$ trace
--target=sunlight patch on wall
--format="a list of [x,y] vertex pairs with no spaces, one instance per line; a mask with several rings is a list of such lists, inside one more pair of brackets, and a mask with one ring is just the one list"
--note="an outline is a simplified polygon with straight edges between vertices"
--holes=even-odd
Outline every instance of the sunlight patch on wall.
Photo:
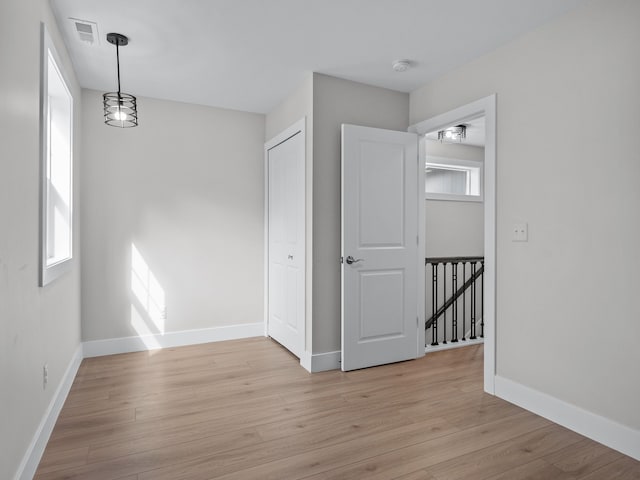
[[145,346],[147,350],[156,350],[162,348],[158,341],[141,314],[138,310],[135,305],[131,305],[131,324],[138,334],[138,336]]
[[[147,325],[148,334],[158,333],[162,335],[165,333],[166,306],[165,301],[165,292],[136,246],[132,242],[131,249],[131,289],[133,294],[139,305],[144,311],[135,316],[133,311],[137,309],[132,307],[132,313],[131,320],[133,325],[134,319],[145,320],[141,315],[145,316],[152,325]],[[156,327],[157,332],[150,332],[150,326]],[[141,332],[136,328],[139,333]]]

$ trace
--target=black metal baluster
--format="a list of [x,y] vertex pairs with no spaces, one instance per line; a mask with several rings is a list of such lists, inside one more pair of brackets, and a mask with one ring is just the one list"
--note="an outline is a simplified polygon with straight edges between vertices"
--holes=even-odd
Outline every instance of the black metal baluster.
[[437,335],[437,320],[436,316],[437,310],[437,286],[438,280],[437,263],[432,263],[432,315],[433,321],[431,326],[432,330],[432,341],[431,346],[438,346]]
[[[453,343],[458,342],[458,336],[457,313],[457,304],[458,302],[456,298],[452,305],[452,337],[451,342]],[[457,274],[458,262],[452,262],[452,291],[454,294],[458,291],[457,284]]]
[[[462,292],[463,302],[463,312],[462,316],[463,322],[462,339],[460,340],[466,341],[466,290]],[[467,282],[466,281],[466,262],[463,261],[463,283]]]
[[484,339],[484,261],[481,261],[482,272],[481,277],[481,296],[482,294],[481,301],[481,330],[480,337]]
[[[426,321],[425,329],[432,328],[432,336],[431,343],[426,341],[427,346],[435,346],[480,338],[484,338],[484,257],[431,257],[425,259],[425,264],[431,264],[432,270],[432,316]],[[443,302],[439,305],[440,264],[442,264],[442,277],[444,282],[442,286]],[[469,332],[466,331],[467,309],[467,294],[470,298],[469,318],[470,328]],[[459,306],[460,296],[462,296],[462,335],[460,335]],[[447,263],[451,263],[451,279],[447,278]],[[451,321],[451,335],[447,331],[447,322],[449,314]],[[459,266],[462,262],[462,284],[459,284]],[[448,290],[447,284],[450,280],[452,289],[450,298],[447,298]],[[467,279],[466,263],[470,263],[470,275]],[[425,266],[425,280],[429,279],[428,274]],[[480,318],[478,318],[478,310],[480,310]],[[438,324],[442,317],[442,325]],[[478,322],[480,326],[480,332],[478,332]],[[439,328],[443,335],[439,335]]]
[[474,280],[471,285],[471,332],[470,339],[473,340],[477,338],[476,333],[476,283],[475,279],[476,267],[476,263],[475,261],[471,263],[471,276]]
[[[427,311],[427,295],[425,294],[424,303],[425,325],[425,348],[428,344],[428,341],[426,333],[426,325],[427,317],[426,319]],[[424,271],[425,281],[425,292],[426,292],[427,285],[428,279],[427,260],[425,257],[425,267]]]
[[[446,290],[446,269],[447,263],[446,260],[443,264],[443,309],[447,301]],[[446,326],[446,322],[447,318],[446,311],[446,307],[443,312],[443,344],[447,344]]]

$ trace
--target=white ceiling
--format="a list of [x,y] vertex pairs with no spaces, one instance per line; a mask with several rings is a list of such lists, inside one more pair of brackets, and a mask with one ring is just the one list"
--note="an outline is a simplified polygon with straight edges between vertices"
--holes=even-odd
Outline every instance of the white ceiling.
[[[307,72],[317,72],[405,92],[409,92],[450,70],[484,54],[587,0],[238,0],[51,0],[82,87],[105,91],[116,91],[115,47],[107,43],[105,37],[108,32],[122,33],[130,37],[130,45],[120,50],[122,90],[131,94],[262,113],[268,112],[298,86]],[[70,17],[97,23],[100,36],[99,44],[84,44],[77,38]],[[415,64],[408,72],[396,73],[390,66],[396,59],[409,59]]]

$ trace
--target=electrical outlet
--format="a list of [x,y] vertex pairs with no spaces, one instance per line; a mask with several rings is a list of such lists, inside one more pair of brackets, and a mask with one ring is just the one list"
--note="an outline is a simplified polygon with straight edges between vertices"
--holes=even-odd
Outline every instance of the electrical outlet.
[[44,364],[43,367],[43,389],[46,389],[48,382],[48,364]]
[[517,223],[513,225],[512,236],[512,241],[517,242],[528,242],[528,227],[527,223]]

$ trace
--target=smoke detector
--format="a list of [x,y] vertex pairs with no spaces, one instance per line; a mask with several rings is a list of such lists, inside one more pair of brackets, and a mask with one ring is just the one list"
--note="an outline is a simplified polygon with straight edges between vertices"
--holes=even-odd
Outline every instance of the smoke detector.
[[394,71],[399,72],[403,72],[407,70],[411,67],[411,62],[408,60],[397,60],[392,63],[392,67]]
[[92,45],[99,43],[99,38],[97,24],[94,22],[87,21],[73,18],[69,18],[73,25],[74,32],[76,33],[78,39],[84,43],[87,43]]

